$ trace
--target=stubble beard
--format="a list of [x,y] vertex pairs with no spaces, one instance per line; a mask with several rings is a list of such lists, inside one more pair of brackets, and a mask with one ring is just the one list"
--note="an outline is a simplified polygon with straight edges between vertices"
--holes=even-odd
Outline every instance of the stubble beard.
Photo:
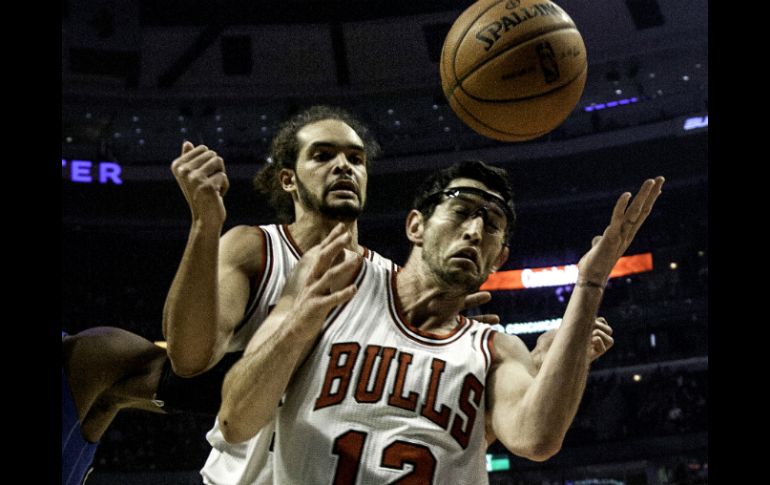
[[[301,203],[311,211],[319,213],[328,218],[347,222],[357,220],[363,211],[363,205],[359,202],[355,204],[345,204],[334,206],[326,203],[326,196],[328,193],[328,189],[324,191],[324,195],[322,200],[320,200],[310,192],[298,176],[296,179],[298,196]],[[358,198],[360,200],[360,194]]]
[[449,269],[438,257],[433,256],[442,254],[437,248],[433,249],[424,245],[422,252],[422,259],[426,265],[437,279],[446,285],[446,287],[453,289],[461,290],[466,294],[470,294],[478,291],[486,278],[476,277],[471,276],[468,272],[458,268]]

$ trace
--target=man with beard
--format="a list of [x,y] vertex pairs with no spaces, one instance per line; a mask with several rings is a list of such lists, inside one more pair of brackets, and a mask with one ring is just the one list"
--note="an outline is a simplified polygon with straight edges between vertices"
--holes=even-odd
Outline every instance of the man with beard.
[[298,259],[304,251],[319,243],[339,221],[352,236],[348,249],[360,255],[378,259],[373,254],[357,243],[357,218],[365,205],[367,178],[366,164],[380,151],[377,143],[370,137],[367,129],[344,111],[327,107],[315,107],[301,113],[282,125],[271,146],[270,161],[254,180],[258,188],[267,193],[283,224],[260,226],[236,226],[220,237],[226,214],[223,197],[229,186],[222,158],[204,145],[194,147],[189,141],[183,144],[182,155],[172,163],[172,171],[191,209],[192,221],[189,238],[180,265],[168,294],[164,310],[163,330],[174,373],[184,377],[196,375],[212,367],[226,352],[242,350],[265,315],[258,318],[254,304],[264,299],[273,288],[261,288],[266,283],[282,286],[283,281],[272,281],[288,272],[284,255]]
[[332,483],[336,485],[403,483],[418,485],[489,483],[483,455],[488,441],[497,437],[512,453],[541,462],[558,452],[583,395],[590,361],[589,345],[593,324],[609,274],[649,214],[664,182],[662,177],[645,181],[635,199],[625,192],[616,203],[609,226],[578,263],[579,276],[560,327],[538,373],[524,344],[518,337],[495,332],[488,326],[460,316],[466,298],[508,259],[508,239],[515,220],[511,189],[505,171],[471,160],[437,172],[423,186],[407,219],[406,231],[413,248],[402,270],[375,265],[346,249],[352,237],[341,223],[318,246],[308,251],[291,274],[273,312],[254,334],[242,358],[226,375],[219,419],[226,440],[236,443],[250,438],[267,424],[275,429],[272,480],[253,482],[260,484]]
[[[229,185],[222,158],[206,147],[184,142],[181,156],[172,163],[172,170],[192,212],[192,227],[181,263],[168,294],[164,311],[163,329],[173,373],[167,368],[168,382],[177,381],[172,374],[188,377],[203,373],[218,363],[226,353],[241,351],[275,304],[283,288],[286,276],[306,250],[320,243],[339,222],[351,236],[347,249],[377,264],[392,267],[391,261],[357,243],[357,219],[366,203],[367,163],[379,153],[379,147],[364,125],[344,110],[317,105],[296,115],[281,126],[271,145],[270,162],[255,178],[256,187],[267,194],[281,221],[286,223],[257,226],[236,226],[220,237],[226,214],[223,197]],[[273,431],[267,429],[248,442],[230,445],[222,437],[218,421],[206,436],[213,449],[201,473],[205,483],[250,483],[257,475],[270,476],[269,446]],[[246,461],[252,455],[261,459]]]

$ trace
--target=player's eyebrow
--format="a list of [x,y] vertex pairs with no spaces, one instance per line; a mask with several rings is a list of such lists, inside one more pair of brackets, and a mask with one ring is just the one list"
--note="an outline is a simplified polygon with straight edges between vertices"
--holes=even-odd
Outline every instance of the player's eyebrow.
[[349,144],[345,145],[327,141],[318,141],[310,144],[307,150],[313,150],[319,148],[343,148],[357,150],[362,152],[365,150],[363,146],[358,144]]

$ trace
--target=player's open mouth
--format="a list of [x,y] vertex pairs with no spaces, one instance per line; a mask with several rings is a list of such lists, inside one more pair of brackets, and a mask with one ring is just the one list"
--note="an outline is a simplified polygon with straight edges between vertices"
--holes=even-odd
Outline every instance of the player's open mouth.
[[455,253],[450,257],[453,259],[458,259],[472,262],[474,265],[478,266],[478,259],[479,255],[477,250],[473,248],[465,248]]
[[341,180],[336,182],[329,188],[328,192],[337,195],[352,197],[353,196],[358,197],[358,191],[357,187],[355,183],[349,180]]

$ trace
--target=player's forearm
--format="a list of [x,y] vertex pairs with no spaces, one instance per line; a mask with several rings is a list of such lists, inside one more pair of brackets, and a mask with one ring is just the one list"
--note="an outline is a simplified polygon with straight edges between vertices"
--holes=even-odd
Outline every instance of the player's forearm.
[[221,228],[206,226],[194,223],[180,264],[171,286],[165,302],[163,314],[163,330],[167,343],[169,357],[176,372],[181,375],[192,375],[205,371],[217,351],[218,325],[218,263],[219,237]]
[[310,349],[312,342],[300,336],[292,327],[295,322],[277,307],[252,338],[244,355],[228,373],[223,383],[222,394],[222,403],[219,413],[219,419],[225,439],[232,443],[242,442],[254,436],[266,424],[271,420],[298,364]]
[[592,326],[602,297],[602,289],[593,287],[576,287],[568,305],[561,325],[548,352],[544,356],[542,365],[517,409],[517,419],[508,423],[510,427],[509,432],[530,437],[536,451],[535,455],[544,459],[556,453],[561,447],[565,435],[573,420],[584,392],[589,366],[588,343],[590,339]]

